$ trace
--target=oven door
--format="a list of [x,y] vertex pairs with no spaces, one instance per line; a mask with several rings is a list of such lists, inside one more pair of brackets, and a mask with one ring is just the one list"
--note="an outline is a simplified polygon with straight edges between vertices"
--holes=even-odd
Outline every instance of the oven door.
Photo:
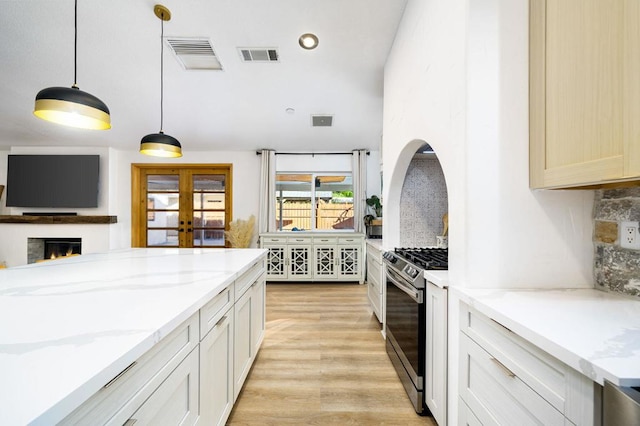
[[424,388],[425,354],[426,322],[423,289],[415,288],[403,278],[390,265],[385,265],[386,271],[386,324],[385,329],[388,342],[392,347],[416,390],[421,394]]

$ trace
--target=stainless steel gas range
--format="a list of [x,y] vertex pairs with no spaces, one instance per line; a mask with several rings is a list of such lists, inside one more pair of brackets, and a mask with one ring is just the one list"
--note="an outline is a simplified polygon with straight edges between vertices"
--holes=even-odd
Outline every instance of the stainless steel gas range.
[[424,270],[446,270],[448,266],[448,250],[439,248],[398,248],[393,251],[385,252],[383,256],[386,274],[386,350],[417,413],[423,415],[430,414],[424,400],[425,381],[426,327],[425,288]]

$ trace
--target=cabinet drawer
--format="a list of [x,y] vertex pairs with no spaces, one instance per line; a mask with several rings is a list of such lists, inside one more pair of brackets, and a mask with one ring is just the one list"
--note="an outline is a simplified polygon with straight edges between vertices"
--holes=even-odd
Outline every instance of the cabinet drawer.
[[362,244],[363,240],[361,237],[339,237],[338,240],[338,244],[346,244],[351,245],[358,244]]
[[287,239],[287,243],[292,244],[311,244],[312,240],[312,238],[310,237],[306,237],[301,236],[297,237],[288,237]]
[[199,341],[199,314],[195,314],[187,320],[121,373],[116,376],[95,394],[62,421],[60,425],[94,425],[99,424],[122,425],[196,346]]
[[381,277],[381,272],[380,265],[376,262],[370,259],[367,259],[367,281],[371,284],[375,285],[378,289],[382,286],[380,281]]
[[208,303],[200,309],[200,340],[202,340],[207,333],[211,330],[234,303],[234,282],[224,289]]
[[313,244],[337,244],[339,238],[335,237],[313,237]]
[[577,424],[591,424],[593,420],[594,405],[593,407],[594,384],[591,380],[550,355],[490,318],[470,307],[464,303],[460,304],[460,327],[465,334],[504,365],[529,387],[543,398],[570,420]]
[[460,364],[459,387],[460,396],[483,425],[565,425],[564,415],[556,409],[528,386],[516,375],[467,336],[460,333]]
[[255,263],[244,273],[235,281],[235,300],[238,300],[255,281],[264,273],[265,267],[264,259],[261,259]]
[[261,244],[278,243],[286,243],[287,239],[286,237],[264,237],[264,236],[260,238]]
[[370,258],[379,263],[382,263],[382,254],[380,250],[376,247],[371,246],[373,245],[367,244],[367,258]]

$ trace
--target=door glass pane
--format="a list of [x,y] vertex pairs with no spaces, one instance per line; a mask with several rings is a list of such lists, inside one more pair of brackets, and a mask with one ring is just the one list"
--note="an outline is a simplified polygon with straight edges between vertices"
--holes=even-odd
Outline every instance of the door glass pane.
[[147,175],[147,190],[150,192],[179,192],[179,175]]
[[193,243],[194,247],[206,247],[215,246],[224,247],[225,241],[224,229],[194,229],[193,234]]
[[278,231],[289,230],[311,230],[311,225],[312,188],[311,184],[313,176],[310,174],[282,174],[278,173],[276,177],[276,227]]
[[193,194],[193,204],[194,210],[207,209],[205,210],[217,209],[224,210],[225,206],[225,193],[209,193],[199,192]]
[[147,246],[150,247],[158,246],[167,247],[167,246],[174,247],[178,247],[178,231],[175,229],[171,229],[157,230],[151,229],[147,231]]
[[194,221],[193,223],[195,228],[220,228],[224,230],[225,226],[225,216],[224,212],[216,212],[198,211],[194,211]]
[[[179,204],[179,175],[147,175],[147,228],[177,228],[178,224]],[[158,233],[153,233],[153,241],[158,241],[163,240]],[[148,245],[152,245],[152,240],[148,240]]]
[[202,174],[204,175],[193,175],[193,243],[194,247],[217,246],[222,248],[225,244],[225,237],[224,233],[225,227],[225,175]]

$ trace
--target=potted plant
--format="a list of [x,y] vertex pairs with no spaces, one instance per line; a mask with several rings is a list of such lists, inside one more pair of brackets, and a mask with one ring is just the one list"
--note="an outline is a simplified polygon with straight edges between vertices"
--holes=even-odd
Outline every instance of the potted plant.
[[381,238],[382,234],[382,206],[379,197],[375,195],[370,196],[372,197],[366,199],[367,209],[367,213],[363,218],[365,225],[367,228],[367,236],[371,238]]

